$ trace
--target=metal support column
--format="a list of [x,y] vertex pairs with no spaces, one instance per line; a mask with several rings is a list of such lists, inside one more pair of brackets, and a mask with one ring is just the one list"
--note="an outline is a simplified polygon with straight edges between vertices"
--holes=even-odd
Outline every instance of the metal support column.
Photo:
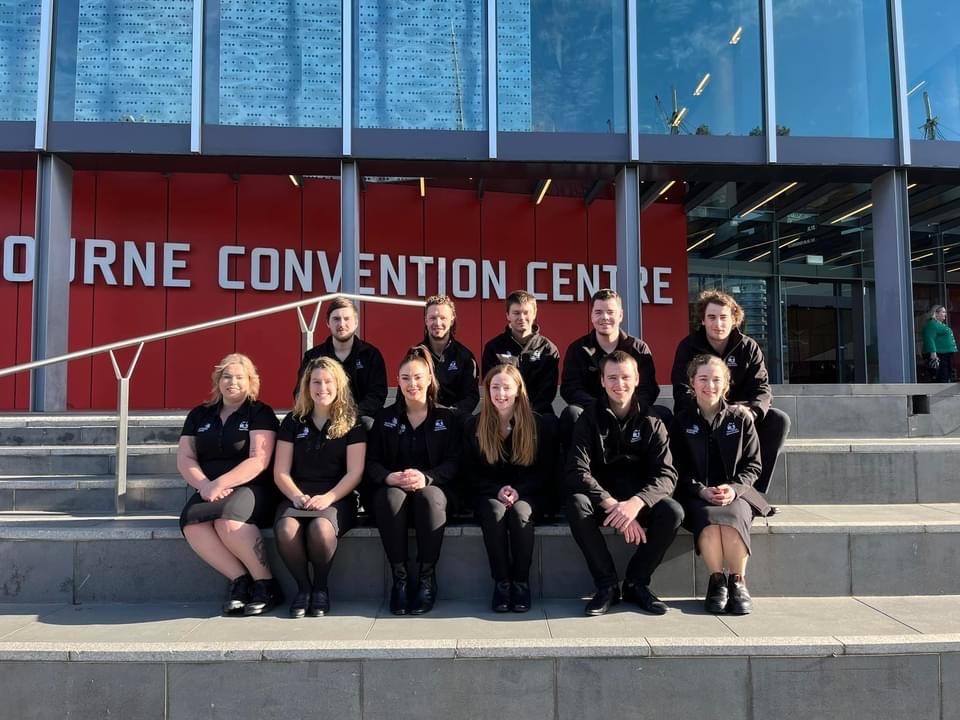
[[902,0],[891,0],[890,14],[894,64],[893,68],[897,130],[899,145],[900,165],[910,165],[912,161],[911,154],[911,132],[908,105],[908,89],[907,85]]
[[359,220],[360,190],[360,178],[358,164],[352,161],[342,161],[341,167],[341,267],[342,273],[340,291],[350,294],[359,294],[360,224]]
[[[66,162],[52,155],[40,155],[38,161],[36,203],[36,262],[34,271],[32,356],[35,360],[61,355],[67,353],[69,320],[69,276],[73,170]],[[67,385],[67,369],[65,363],[33,370],[30,405],[32,411],[53,411],[66,409]]]
[[772,247],[772,261],[773,273],[767,284],[768,312],[767,357],[765,358],[771,383],[783,383],[784,374],[783,339],[784,335],[783,322],[783,312],[782,283],[780,266],[779,243],[779,223],[773,223],[771,229],[773,242]]
[[638,337],[642,335],[640,227],[640,198],[638,169],[634,166],[624,166],[617,175],[615,191],[617,277],[616,288],[622,298],[624,309],[623,329],[630,334]]
[[487,0],[486,7],[487,96],[488,150],[488,154],[491,159],[497,158],[498,105],[497,18],[497,5],[496,0]]
[[882,329],[878,333],[879,383],[916,382],[916,372],[908,199],[906,173],[902,170],[892,170],[878,177],[872,184],[876,297],[876,319]]
[[764,115],[764,133],[766,144],[767,163],[777,163],[777,157],[776,82],[774,39],[773,0],[761,0],[761,30],[764,97],[765,110]]

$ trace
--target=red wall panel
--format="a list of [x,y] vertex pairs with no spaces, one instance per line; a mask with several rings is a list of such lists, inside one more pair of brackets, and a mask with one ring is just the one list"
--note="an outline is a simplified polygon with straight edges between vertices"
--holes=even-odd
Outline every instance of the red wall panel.
[[[0,345],[0,367],[7,367],[17,364],[17,340],[19,336],[18,328],[22,325],[30,326],[29,318],[21,317],[18,305],[19,297],[19,288],[17,283],[8,282],[0,275],[0,305],[4,310],[0,314],[0,337],[6,338]],[[0,171],[0,241],[11,235],[21,235],[21,208],[23,189],[23,173],[19,171]],[[11,408],[15,407],[15,389],[16,379],[12,377],[0,378],[0,408]],[[21,254],[15,268],[21,271],[23,259]],[[2,261],[9,261],[4,254]]]
[[[80,263],[75,261],[75,276],[70,289],[69,328],[68,346],[71,351],[82,350],[93,346],[94,286],[83,284]],[[95,221],[97,172],[76,172],[73,179],[72,234],[75,239],[95,237]],[[93,360],[89,358],[68,363],[68,409],[87,409],[91,407],[92,372]],[[81,246],[76,244],[78,251]]]
[[[32,317],[32,295],[33,283],[19,283],[18,288],[18,316],[22,319],[18,326],[16,355],[18,364],[29,362],[32,358],[32,339],[31,335]],[[22,175],[22,197],[20,211],[20,234],[33,236],[35,224],[36,176],[35,171],[24,171]],[[15,407],[19,410],[29,409],[30,385],[30,373],[19,373],[15,379]]]

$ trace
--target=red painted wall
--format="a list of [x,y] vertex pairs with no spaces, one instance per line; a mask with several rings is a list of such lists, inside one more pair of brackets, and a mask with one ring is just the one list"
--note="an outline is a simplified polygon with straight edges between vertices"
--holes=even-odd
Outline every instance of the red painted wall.
[[[228,175],[78,172],[74,176],[73,233],[76,239],[77,268],[70,296],[70,350],[200,322],[326,292],[314,255],[313,292],[284,291],[283,262],[279,267],[280,290],[253,290],[252,278],[270,279],[270,258],[253,259],[253,248],[276,248],[282,261],[284,252],[325,251],[333,270],[339,250],[339,183],[311,179],[299,190],[284,176],[245,176],[233,180]],[[504,303],[499,298],[482,299],[482,260],[507,262],[506,292],[526,287],[528,262],[569,263],[559,274],[573,281],[556,289],[576,294],[576,264],[615,264],[615,220],[612,200],[596,200],[588,207],[578,198],[548,197],[537,207],[528,195],[487,192],[481,199],[472,191],[430,188],[423,199],[415,185],[369,183],[361,198],[361,253],[446,258],[446,293],[454,294],[453,259],[470,258],[477,264],[477,297],[457,299],[458,337],[480,357],[483,342],[504,329]],[[287,407],[300,352],[300,334],[295,312],[148,345],[133,375],[132,405],[141,409],[190,407],[206,398],[212,365],[233,350],[248,353],[260,367],[263,399],[278,407]],[[667,383],[674,347],[687,330],[686,220],[681,206],[657,203],[643,213],[641,255],[651,274],[647,285],[652,299],[653,266],[670,267],[668,304],[648,304],[643,311],[644,337],[654,350],[660,383]],[[422,310],[364,304],[360,334],[383,350],[391,380],[402,349],[422,338]],[[16,311],[0,314],[0,331],[14,342],[0,343],[0,367],[30,360],[31,284],[0,280],[0,303]],[[108,357],[70,364],[68,401],[71,409],[108,409],[115,405],[115,383]],[[30,172],[0,172],[0,236],[33,234],[35,178]],[[590,327],[587,302],[539,302],[540,329],[563,350]],[[110,286],[98,272],[93,285],[84,284],[82,259],[87,238],[109,239],[116,243],[117,261],[111,266],[118,284]],[[142,254],[152,242],[157,256],[155,287],[146,287],[135,272],[132,286],[123,286],[122,243],[131,241]],[[174,271],[174,278],[190,281],[190,287],[162,287],[162,250],[162,243],[188,243],[191,249],[178,255],[187,265]],[[0,380],[0,410],[25,409],[29,403],[27,376]],[[233,246],[244,252],[229,259],[227,281],[244,283],[242,291],[218,286],[221,248]],[[407,298],[418,296],[417,268],[408,261],[405,276]],[[552,293],[553,277],[549,268],[537,273],[534,291]],[[371,274],[360,285],[380,289],[380,263],[363,262]],[[425,294],[438,290],[437,260],[427,268]],[[321,317],[316,341],[327,336]]]

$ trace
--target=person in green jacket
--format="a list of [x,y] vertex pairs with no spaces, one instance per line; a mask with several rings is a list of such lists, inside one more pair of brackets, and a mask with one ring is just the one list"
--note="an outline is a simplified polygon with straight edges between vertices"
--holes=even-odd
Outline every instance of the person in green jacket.
[[952,356],[957,350],[957,346],[953,331],[946,321],[947,312],[945,307],[941,305],[935,305],[932,309],[922,331],[923,340],[922,347],[923,353],[928,356],[929,365],[935,372],[934,382],[949,382],[952,377]]

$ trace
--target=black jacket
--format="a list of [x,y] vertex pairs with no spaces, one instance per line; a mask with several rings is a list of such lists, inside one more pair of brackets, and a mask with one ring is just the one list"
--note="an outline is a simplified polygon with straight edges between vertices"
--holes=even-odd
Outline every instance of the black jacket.
[[482,357],[482,376],[486,376],[490,369],[500,364],[510,364],[518,367],[527,389],[533,409],[538,413],[554,415],[553,402],[556,397],[559,374],[559,351],[555,344],[539,333],[539,326],[534,325],[532,336],[523,344],[518,342],[508,326],[503,333],[494,337],[485,345]]
[[686,408],[675,416],[670,428],[670,445],[678,477],[676,494],[679,501],[696,497],[709,483],[708,462],[710,437],[716,442],[723,465],[723,475],[736,494],[752,506],[757,514],[765,516],[770,514],[771,508],[764,495],[753,486],[761,471],[760,446],[751,411],[740,405],[725,405],[709,427],[697,408]]
[[569,492],[586,494],[596,506],[609,497],[621,501],[637,495],[648,507],[673,494],[678,476],[672,462],[667,432],[660,418],[646,414],[644,407],[636,399],[629,415],[621,422],[613,412],[605,396],[582,413],[575,426],[566,474]]
[[[385,363],[382,355],[376,347],[354,336],[350,354],[341,362],[350,381],[350,387],[358,407],[359,415],[373,417],[383,406],[387,396],[387,380]],[[332,337],[328,337],[324,342],[307,351],[303,356],[298,373],[298,384],[293,391],[295,396],[299,387],[299,379],[310,361],[319,357],[327,357],[338,359],[334,350]]]
[[479,403],[478,368],[474,354],[465,346],[452,337],[440,355],[432,351],[428,338],[425,336],[421,344],[430,349],[439,386],[438,403],[451,408],[462,414],[470,415]]
[[[595,331],[589,333],[571,343],[565,354],[560,392],[565,402],[586,408],[594,404],[597,399],[606,396],[601,384],[600,363],[607,354],[597,343]],[[620,337],[616,350],[622,350],[636,359],[639,372],[639,382],[637,390],[640,402],[647,407],[653,406],[659,394],[660,390],[656,380],[654,361],[649,347],[642,339],[631,336],[621,330]]]
[[722,355],[713,350],[707,338],[705,329],[702,325],[698,330],[682,340],[678,345],[671,374],[676,413],[686,408],[696,408],[696,398],[687,378],[687,367],[694,357],[700,354],[714,355],[724,360],[731,374],[731,385],[728,395],[728,402],[749,406],[760,421],[770,407],[772,394],[762,352],[756,341],[740,332],[738,328],[733,329],[728,339],[726,350]]
[[537,501],[550,481],[558,450],[554,433],[545,432],[542,416],[535,414],[538,445],[534,463],[529,466],[512,466],[508,461],[489,464],[481,451],[476,433],[479,416],[471,416],[465,420],[462,448],[462,475],[465,493],[470,497],[481,498],[495,498],[503,486],[509,484],[516,489],[521,499]]
[[[453,486],[458,470],[458,459],[462,429],[455,412],[448,408],[438,406],[430,410],[425,421],[427,454],[430,466],[418,468],[424,474],[428,485]],[[400,400],[387,408],[382,409],[377,415],[367,437],[367,450],[365,468],[365,478],[372,487],[383,486],[389,473],[405,469],[398,462],[400,434],[411,430],[408,422],[404,403]]]

